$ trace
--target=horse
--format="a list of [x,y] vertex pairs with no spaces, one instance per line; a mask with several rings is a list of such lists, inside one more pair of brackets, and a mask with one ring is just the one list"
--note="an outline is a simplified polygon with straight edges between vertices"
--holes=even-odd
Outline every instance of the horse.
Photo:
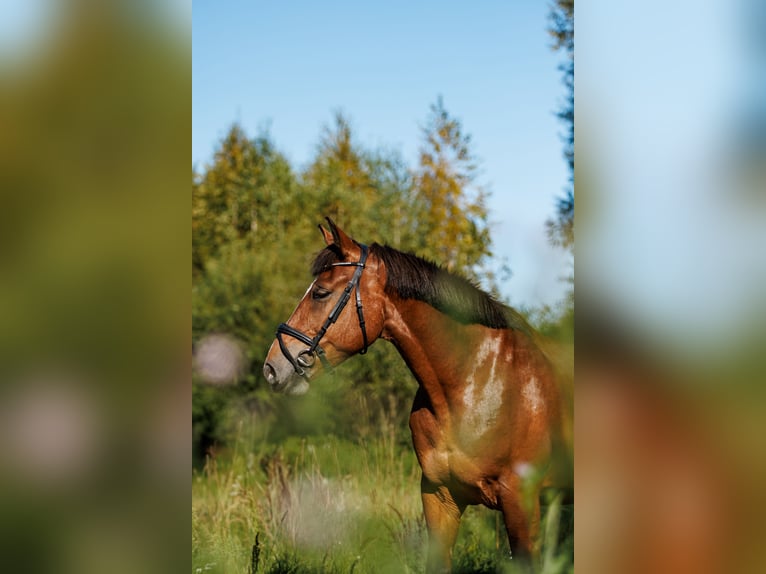
[[263,374],[273,390],[289,394],[304,394],[317,376],[358,353],[363,355],[374,341],[382,339],[392,342],[419,383],[409,420],[414,449],[422,471],[421,498],[428,534],[427,572],[450,572],[452,550],[465,507],[480,504],[502,512],[513,563],[533,564],[539,561],[540,490],[545,484],[553,451],[561,438],[562,404],[553,365],[536,341],[540,338],[518,313],[495,300],[466,279],[418,256],[375,243],[368,247],[352,239],[328,217],[329,230],[319,225],[327,247],[318,253],[310,269],[314,279],[286,323],[280,325],[264,363]]

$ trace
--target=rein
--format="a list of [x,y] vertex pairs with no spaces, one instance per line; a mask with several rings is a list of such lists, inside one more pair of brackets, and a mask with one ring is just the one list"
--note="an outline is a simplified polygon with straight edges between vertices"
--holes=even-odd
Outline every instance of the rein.
[[[359,261],[355,262],[340,262],[331,264],[330,267],[356,267],[352,277],[321,328],[313,338],[285,323],[281,323],[277,328],[276,337],[282,353],[292,365],[296,373],[301,376],[307,377],[306,368],[312,367],[317,355],[325,368],[331,368],[324,351],[319,343],[330,326],[335,323],[348,302],[350,298],[352,290],[355,290],[355,297],[357,314],[363,338],[363,348],[359,354],[366,354],[368,346],[368,342],[359,287],[359,283],[368,255],[368,246],[360,244],[361,254]],[[306,344],[308,348],[300,352],[297,357],[293,357],[283,340],[283,335],[288,335]]]

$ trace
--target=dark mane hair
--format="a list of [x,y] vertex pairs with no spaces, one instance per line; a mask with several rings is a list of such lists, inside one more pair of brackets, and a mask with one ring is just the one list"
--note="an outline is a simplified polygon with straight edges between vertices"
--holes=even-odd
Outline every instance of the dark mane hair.
[[[398,295],[401,299],[415,299],[426,303],[463,324],[479,324],[492,328],[500,329],[511,328],[531,335],[531,328],[519,313],[499,302],[466,278],[448,271],[434,263],[411,253],[404,253],[391,247],[375,243],[370,246],[370,253],[382,261],[387,270],[386,293]],[[332,244],[319,252],[311,266],[311,273],[316,276],[328,269],[330,265],[343,259],[342,252]]]
[[328,246],[318,253],[311,265],[311,274],[316,277],[330,268],[333,263],[343,261],[343,256],[341,250],[335,245],[333,244]]

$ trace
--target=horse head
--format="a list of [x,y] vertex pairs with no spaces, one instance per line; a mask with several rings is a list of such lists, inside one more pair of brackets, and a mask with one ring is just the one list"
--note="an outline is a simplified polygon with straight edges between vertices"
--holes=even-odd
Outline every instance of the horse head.
[[266,379],[274,390],[291,394],[303,394],[309,390],[309,382],[328,369],[341,363],[354,354],[366,352],[368,346],[381,335],[384,321],[385,282],[380,280],[383,269],[378,260],[370,257],[368,247],[353,240],[328,217],[329,230],[320,225],[326,246],[317,256],[312,266],[312,273],[315,277],[289,319],[278,327],[276,337],[268,352],[263,371]]

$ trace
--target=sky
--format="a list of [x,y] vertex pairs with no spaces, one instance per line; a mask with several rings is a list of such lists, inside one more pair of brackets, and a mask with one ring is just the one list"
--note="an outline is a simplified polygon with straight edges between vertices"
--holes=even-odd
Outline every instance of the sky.
[[[355,2],[330,0],[323,2],[244,2],[194,1],[192,16],[193,82],[192,163],[199,168],[212,159],[213,151],[233,121],[239,122],[252,137],[266,127],[277,147],[299,169],[313,157],[322,129],[339,110],[349,118],[358,141],[365,146],[398,149],[409,165],[416,165],[422,126],[430,108],[440,95],[449,113],[461,121],[465,132],[470,134],[482,169],[480,180],[491,192],[489,203],[495,269],[506,263],[513,275],[499,284],[502,295],[514,306],[554,305],[564,297],[567,286],[561,279],[571,273],[572,257],[548,244],[544,224],[555,212],[555,199],[562,194],[568,178],[561,137],[564,127],[555,116],[566,94],[558,67],[562,56],[553,51],[547,30],[549,3],[538,0],[467,2],[422,1]],[[322,214],[306,214],[306,225],[316,225]]]

